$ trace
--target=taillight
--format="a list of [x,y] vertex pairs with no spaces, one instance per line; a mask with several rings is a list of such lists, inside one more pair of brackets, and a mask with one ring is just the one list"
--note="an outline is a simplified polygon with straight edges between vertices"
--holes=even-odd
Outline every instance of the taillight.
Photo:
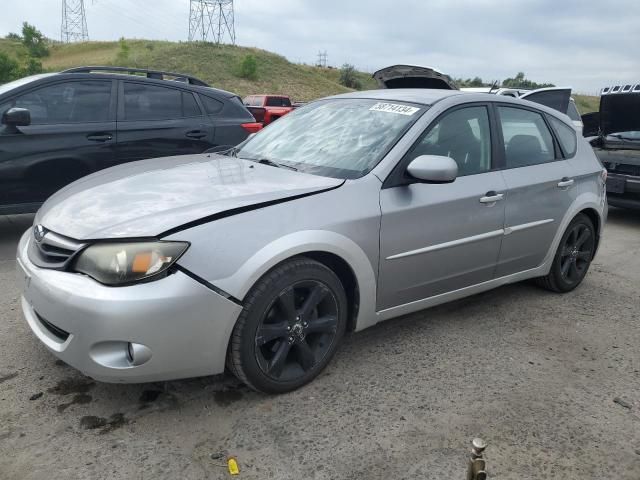
[[244,123],[240,125],[249,133],[251,134],[257,132],[263,128],[263,126],[261,123],[253,122],[251,123]]
[[601,178],[603,182],[604,183],[606,184],[608,173],[606,169],[602,169],[601,174]]

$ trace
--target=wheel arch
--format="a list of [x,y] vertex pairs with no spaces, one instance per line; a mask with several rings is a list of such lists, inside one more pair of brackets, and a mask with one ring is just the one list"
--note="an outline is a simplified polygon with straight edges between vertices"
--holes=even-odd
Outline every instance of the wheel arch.
[[326,265],[338,276],[345,287],[349,300],[350,314],[349,329],[360,330],[378,322],[375,312],[376,286],[376,276],[372,262],[359,245],[347,237],[336,232],[324,231],[301,231],[277,239],[256,252],[240,266],[232,276],[211,282],[219,288],[239,299],[243,300],[251,288],[268,272],[282,263],[298,256],[305,256]]
[[584,214],[590,219],[594,226],[596,235],[594,254],[594,258],[599,246],[602,226],[602,219],[599,214],[594,208],[588,207],[577,213],[580,214]]
[[345,260],[336,254],[324,251],[309,251],[299,255],[316,261],[324,265],[335,273],[341,282],[347,296],[349,317],[348,315],[347,331],[354,331],[356,328],[356,323],[359,307],[359,290],[358,281],[352,268]]

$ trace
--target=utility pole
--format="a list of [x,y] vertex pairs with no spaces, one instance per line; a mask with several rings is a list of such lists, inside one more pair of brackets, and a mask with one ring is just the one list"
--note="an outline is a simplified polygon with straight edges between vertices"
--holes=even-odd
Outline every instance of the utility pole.
[[67,43],[79,41],[83,42],[89,40],[84,3],[84,0],[62,0],[62,7],[61,41]]
[[189,41],[213,42],[217,44],[223,43],[226,37],[235,46],[236,38],[234,22],[234,0],[190,0],[189,31]]
[[319,51],[318,55],[318,59],[317,66],[325,68],[327,67],[327,52],[326,50],[323,52]]

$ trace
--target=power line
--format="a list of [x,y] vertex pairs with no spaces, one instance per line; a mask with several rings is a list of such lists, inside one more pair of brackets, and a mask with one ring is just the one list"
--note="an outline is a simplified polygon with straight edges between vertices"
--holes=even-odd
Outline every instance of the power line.
[[234,4],[233,0],[190,0],[189,33],[189,41],[211,41],[217,44],[223,43],[227,36],[231,44],[235,45],[236,39],[234,21]]
[[89,41],[84,2],[84,0],[62,0],[62,7],[61,41],[66,43],[78,41]]

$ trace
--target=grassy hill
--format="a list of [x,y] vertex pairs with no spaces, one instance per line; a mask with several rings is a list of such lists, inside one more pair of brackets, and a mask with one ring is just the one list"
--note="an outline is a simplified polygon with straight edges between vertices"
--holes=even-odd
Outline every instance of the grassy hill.
[[[43,59],[43,67],[48,71],[56,71],[80,65],[103,65],[126,66],[173,71],[192,75],[202,79],[213,86],[234,92],[241,96],[260,93],[288,94],[295,101],[307,101],[329,95],[351,91],[339,83],[340,70],[291,63],[282,56],[261,49],[226,45],[218,46],[210,44],[139,40],[126,40],[124,50],[120,42],[94,42],[67,44],[52,44],[50,56]],[[253,55],[257,63],[257,77],[254,81],[239,77],[240,64],[247,54]],[[0,51],[16,57],[24,53],[24,47],[17,41],[0,39]],[[577,95],[576,100],[581,113],[598,110],[599,98]],[[357,73],[358,78],[364,89],[376,88],[376,83],[368,73]]]
[[[138,67],[180,72],[198,77],[215,87],[234,92],[242,96],[259,93],[289,94],[295,101],[306,101],[333,94],[347,92],[351,90],[339,84],[339,70],[322,68],[291,63],[282,56],[259,49],[227,45],[218,46],[210,44],[138,40],[126,40],[126,55],[120,42],[94,42],[51,45],[49,56],[43,59],[43,68],[48,71],[57,71],[79,65],[108,65]],[[241,78],[239,72],[241,61],[250,53],[257,61],[257,77],[254,81]],[[0,50],[10,54],[18,54],[22,48],[19,42],[0,39]],[[359,73],[358,77],[365,88],[375,88],[375,82],[369,74]]]

